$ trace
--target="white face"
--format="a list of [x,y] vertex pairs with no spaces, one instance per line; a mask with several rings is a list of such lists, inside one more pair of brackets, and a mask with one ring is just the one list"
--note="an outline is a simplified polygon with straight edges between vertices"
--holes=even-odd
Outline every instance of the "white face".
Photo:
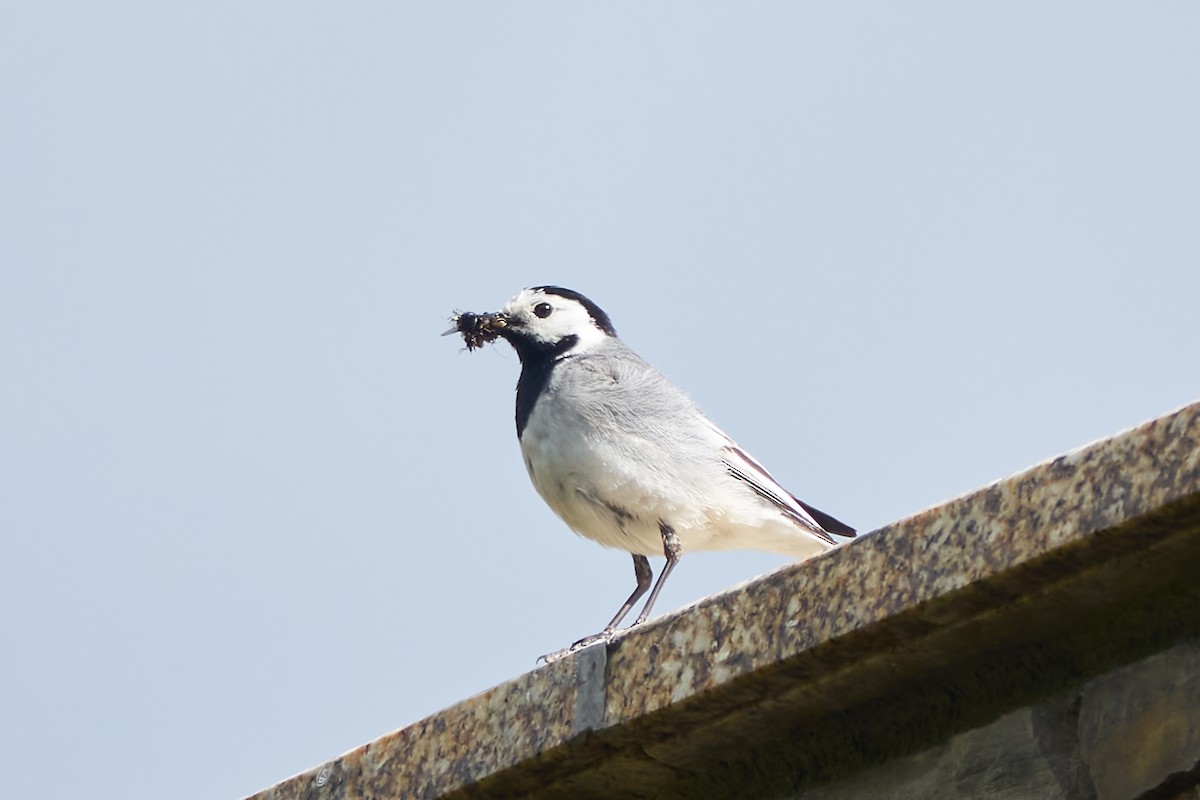
[[603,341],[611,335],[600,326],[607,325],[611,331],[611,324],[599,309],[594,310],[604,317],[599,324],[593,316],[593,312],[580,300],[540,289],[524,289],[505,304],[500,313],[507,319],[512,335],[517,335],[541,344],[552,346],[571,336],[577,337],[577,344],[571,348],[572,352],[584,351]]

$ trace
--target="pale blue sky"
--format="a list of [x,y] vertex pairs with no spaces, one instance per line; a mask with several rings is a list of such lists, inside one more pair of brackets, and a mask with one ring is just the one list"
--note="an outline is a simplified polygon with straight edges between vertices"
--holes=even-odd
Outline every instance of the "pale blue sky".
[[[625,340],[668,375],[799,496],[866,531],[1200,397],[1196,321],[1200,290],[1200,7],[1193,3],[532,4],[216,3],[19,3],[0,11],[0,626],[0,775],[11,796],[227,798],[253,792],[531,668],[536,656],[599,628],[632,586],[629,556],[577,539],[539,502],[523,471],[511,419],[518,360],[502,346],[467,355],[440,334],[452,309],[493,310],[523,286],[554,282],[586,293],[610,313]],[[774,555],[687,554],[657,605],[665,612],[785,563]]]

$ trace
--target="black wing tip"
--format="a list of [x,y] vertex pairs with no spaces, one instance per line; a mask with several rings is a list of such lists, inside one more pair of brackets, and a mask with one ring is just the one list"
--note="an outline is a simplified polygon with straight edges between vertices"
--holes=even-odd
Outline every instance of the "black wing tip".
[[[857,531],[844,523],[781,489],[788,496],[803,509],[819,527],[814,533],[831,545],[836,545],[833,535],[849,538],[855,538]],[[811,521],[802,518],[777,497],[752,479],[743,471],[726,460],[725,463],[730,475],[739,480],[744,482],[754,491],[762,497],[777,506],[787,517],[806,529],[812,530]],[[778,485],[770,475],[752,458],[738,447],[734,446],[725,448],[740,455],[748,465],[754,468],[769,481]]]
[[855,538],[857,534],[856,529],[804,502],[797,499],[796,500],[824,530],[828,533],[848,538]]

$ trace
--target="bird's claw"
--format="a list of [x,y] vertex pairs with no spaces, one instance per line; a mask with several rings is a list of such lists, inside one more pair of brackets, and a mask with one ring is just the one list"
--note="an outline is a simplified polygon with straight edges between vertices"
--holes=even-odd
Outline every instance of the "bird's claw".
[[614,637],[615,629],[607,629],[598,633],[580,639],[568,647],[541,656],[536,660],[549,665],[577,651],[592,645],[602,642],[607,645]]

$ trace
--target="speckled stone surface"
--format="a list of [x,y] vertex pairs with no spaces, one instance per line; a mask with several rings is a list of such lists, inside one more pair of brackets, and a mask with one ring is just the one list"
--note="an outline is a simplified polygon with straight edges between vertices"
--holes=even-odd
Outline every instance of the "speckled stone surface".
[[881,529],[814,560],[790,566],[630,631],[606,647],[594,646],[485,692],[258,794],[261,800],[302,798],[667,797],[783,796],[923,747],[1200,631],[1200,406],[1199,402]]

